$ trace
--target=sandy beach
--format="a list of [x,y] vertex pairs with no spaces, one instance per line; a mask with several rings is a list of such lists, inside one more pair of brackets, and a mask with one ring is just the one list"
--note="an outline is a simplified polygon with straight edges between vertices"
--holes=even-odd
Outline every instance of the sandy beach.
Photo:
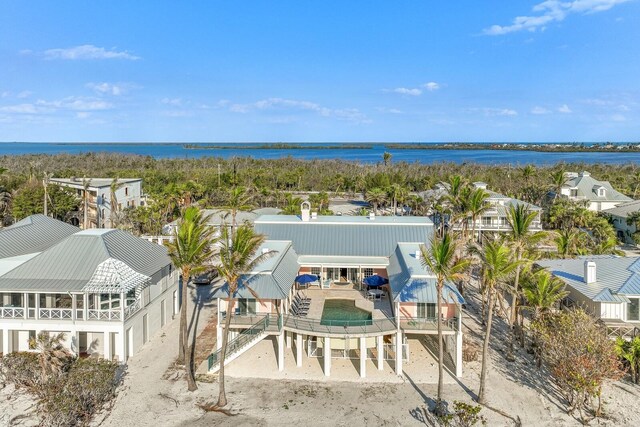
[[[195,405],[216,399],[218,389],[215,375],[209,382],[200,381],[197,392],[189,393],[181,372],[171,368],[177,352],[178,317],[148,342],[140,352],[129,360],[127,374],[112,408],[95,419],[94,426],[114,427],[126,425],[145,426],[290,426],[303,424],[317,426],[351,426],[366,425],[397,426],[424,425],[422,409],[431,403],[436,391],[437,366],[424,347],[411,343],[412,353],[403,378],[396,376],[388,363],[381,372],[370,362],[365,380],[360,378],[353,360],[334,360],[331,378],[323,377],[318,359],[306,359],[303,368],[296,368],[292,354],[287,352],[285,372],[278,372],[272,343],[266,339],[229,365],[227,381],[229,408],[234,416],[204,412]],[[521,350],[517,363],[505,362],[499,343],[505,328],[501,320],[496,322],[496,332],[492,354],[492,368],[488,378],[489,406],[496,409],[483,408],[482,412],[490,426],[513,426],[518,418],[526,426],[576,426],[581,424],[574,418],[566,414],[559,398],[545,380],[543,372],[536,370],[530,357]],[[607,386],[604,391],[606,417],[592,424],[608,426],[632,426],[640,424],[640,412],[637,408],[640,397],[640,387],[624,382],[617,382]],[[0,425],[36,425],[34,416],[11,420],[33,409],[27,396],[14,393],[10,386],[0,391]],[[478,386],[480,362],[465,363],[463,379],[459,380],[447,374],[444,389],[445,399],[450,402],[457,400],[472,403]],[[465,339],[480,340],[474,304],[469,304],[470,313],[465,317]],[[215,304],[209,303],[201,310],[197,328],[200,333],[215,313]]]

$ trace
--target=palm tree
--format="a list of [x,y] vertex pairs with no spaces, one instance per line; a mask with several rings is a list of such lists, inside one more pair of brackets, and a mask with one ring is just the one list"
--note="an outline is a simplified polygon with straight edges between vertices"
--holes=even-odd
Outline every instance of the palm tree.
[[191,357],[187,360],[188,349],[187,302],[189,296],[188,289],[190,278],[194,275],[204,271],[213,254],[213,246],[216,240],[212,238],[215,230],[208,225],[209,217],[204,215],[196,206],[190,206],[183,210],[174,233],[174,241],[167,243],[169,255],[175,267],[181,270],[182,278],[182,292],[180,312],[180,329],[178,362],[185,364],[189,392],[197,389],[193,369],[191,365]]
[[219,362],[219,395],[216,407],[221,408],[227,405],[225,386],[225,371],[224,367],[227,349],[230,324],[236,301],[236,295],[241,278],[244,278],[244,285],[253,296],[257,298],[255,292],[246,285],[251,280],[246,278],[247,272],[253,271],[257,265],[273,255],[273,250],[256,256],[259,248],[267,237],[256,233],[250,224],[242,224],[236,230],[233,239],[227,227],[223,226],[221,232],[219,258],[216,268],[220,276],[225,279],[228,293],[225,323]]
[[478,403],[485,404],[485,395],[486,377],[489,361],[488,352],[492,326],[493,313],[495,304],[497,287],[515,270],[519,263],[513,260],[510,248],[497,241],[486,243],[481,251],[475,250],[480,257],[482,264],[482,280],[488,302],[488,311],[483,348],[482,364],[479,390],[477,399]]
[[48,205],[49,197],[48,188],[50,180],[53,174],[46,172],[45,171],[42,182],[44,189],[44,212],[43,212],[45,216],[48,216]]
[[458,243],[454,239],[450,233],[446,232],[440,237],[433,236],[428,250],[424,244],[420,246],[422,264],[430,270],[436,277],[437,301],[437,318],[438,340],[439,351],[438,362],[439,369],[438,380],[437,399],[435,413],[439,415],[444,414],[445,409],[442,399],[443,375],[444,370],[443,355],[442,314],[442,292],[445,282],[451,282],[462,278],[464,270],[468,267],[469,261],[456,258]]
[[581,232],[577,229],[573,228],[569,228],[565,229],[562,229],[556,233],[554,240],[557,248],[557,251],[561,258],[564,259],[568,256],[572,256],[576,253],[578,245],[579,245]]
[[564,185],[566,181],[566,171],[563,166],[550,174],[551,182],[554,193],[554,201],[558,198],[561,192],[561,189]]
[[383,154],[383,162],[384,166],[388,166],[389,165],[391,161],[392,155],[391,153],[385,151]]
[[407,188],[397,183],[393,183],[389,188],[389,196],[393,201],[393,216],[397,215],[397,208],[398,202],[402,203],[408,194]]
[[522,167],[522,176],[524,179],[526,184],[528,185],[530,180],[535,174],[536,170],[535,166],[531,164],[527,164],[523,169]]
[[89,189],[91,185],[91,179],[87,179],[85,175],[82,180],[83,192],[82,199],[83,197],[83,229],[89,229],[89,219],[88,215],[89,201]]
[[226,203],[221,209],[231,215],[231,225],[233,230],[237,225],[236,221],[237,211],[250,211],[253,207],[251,200],[252,198],[245,187],[235,187],[229,191]]
[[[533,321],[544,319],[561,299],[569,294],[565,290],[565,284],[560,280],[554,277],[548,272],[543,269],[533,274],[528,275],[523,284],[523,292],[526,302],[526,306],[522,307],[531,311]],[[536,354],[537,365],[540,367],[542,361],[540,347],[541,343],[538,335],[534,332],[534,347]]]
[[112,181],[110,185],[110,227],[112,228],[117,227],[119,207],[117,197],[117,190],[122,186],[118,182],[119,178],[116,176]]
[[509,318],[509,327],[511,331],[511,339],[509,343],[507,355],[507,360],[514,361],[513,350],[516,332],[515,327],[517,316],[517,307],[519,296],[519,282],[523,258],[526,252],[543,239],[546,235],[543,231],[531,232],[530,227],[533,222],[537,217],[538,213],[534,211],[530,211],[525,204],[510,205],[507,214],[507,220],[510,227],[510,231],[507,237],[514,252],[515,260],[518,264],[515,270],[515,274],[512,292],[511,311]]
[[481,188],[477,188],[471,192],[469,199],[468,206],[468,213],[470,214],[472,222],[472,238],[475,238],[475,230],[477,218],[485,212],[490,206],[488,202],[489,194],[485,190]]
[[366,192],[365,199],[369,204],[373,205],[374,211],[377,216],[378,213],[378,206],[385,203],[387,200],[387,194],[382,188],[376,187]]
[[35,350],[39,350],[38,356],[41,372],[41,378],[43,382],[51,376],[59,376],[73,360],[73,356],[64,344],[65,337],[65,333],[52,334],[45,332],[40,332],[36,337],[29,340],[29,347]]

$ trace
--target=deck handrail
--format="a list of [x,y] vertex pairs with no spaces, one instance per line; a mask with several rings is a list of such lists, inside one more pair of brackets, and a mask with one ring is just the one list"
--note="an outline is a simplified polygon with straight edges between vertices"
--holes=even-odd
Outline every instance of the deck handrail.
[[312,332],[316,333],[337,334],[342,334],[349,335],[388,332],[396,330],[397,326],[394,320],[389,318],[369,320],[356,320],[352,321],[340,320],[333,321],[329,320],[313,319],[290,315],[284,316],[284,327],[287,328]]
[[[404,323],[411,327],[411,326],[415,326],[414,330],[415,329],[437,329],[437,317],[426,317],[422,318],[418,317],[400,317],[401,326]],[[442,326],[451,330],[457,330],[458,318],[454,317],[449,319],[442,319]]]
[[[227,344],[226,357],[228,357],[243,348],[265,332],[269,325],[271,316],[269,315],[265,315],[256,323],[249,328],[243,331]],[[210,371],[213,367],[219,363],[219,361],[222,349],[218,349],[210,354],[208,357],[208,370]]]

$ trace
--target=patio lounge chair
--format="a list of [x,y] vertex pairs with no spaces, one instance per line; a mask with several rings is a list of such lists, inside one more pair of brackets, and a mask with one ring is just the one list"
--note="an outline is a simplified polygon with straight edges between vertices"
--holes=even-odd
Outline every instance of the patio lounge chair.
[[297,296],[295,296],[293,300],[293,303],[300,306],[308,306],[311,304],[310,300],[306,300],[302,299]]
[[290,306],[291,312],[294,316],[303,317],[304,317],[307,315],[307,311],[300,310],[299,308],[294,305]]

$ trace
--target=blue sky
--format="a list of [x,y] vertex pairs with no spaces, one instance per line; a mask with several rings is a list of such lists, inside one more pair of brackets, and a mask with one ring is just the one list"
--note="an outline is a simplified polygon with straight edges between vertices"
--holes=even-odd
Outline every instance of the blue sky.
[[251,1],[153,2],[112,0],[108,2],[37,1],[0,3],[0,141],[451,141],[636,141],[640,139],[640,0],[506,1],[502,0],[464,1]]

